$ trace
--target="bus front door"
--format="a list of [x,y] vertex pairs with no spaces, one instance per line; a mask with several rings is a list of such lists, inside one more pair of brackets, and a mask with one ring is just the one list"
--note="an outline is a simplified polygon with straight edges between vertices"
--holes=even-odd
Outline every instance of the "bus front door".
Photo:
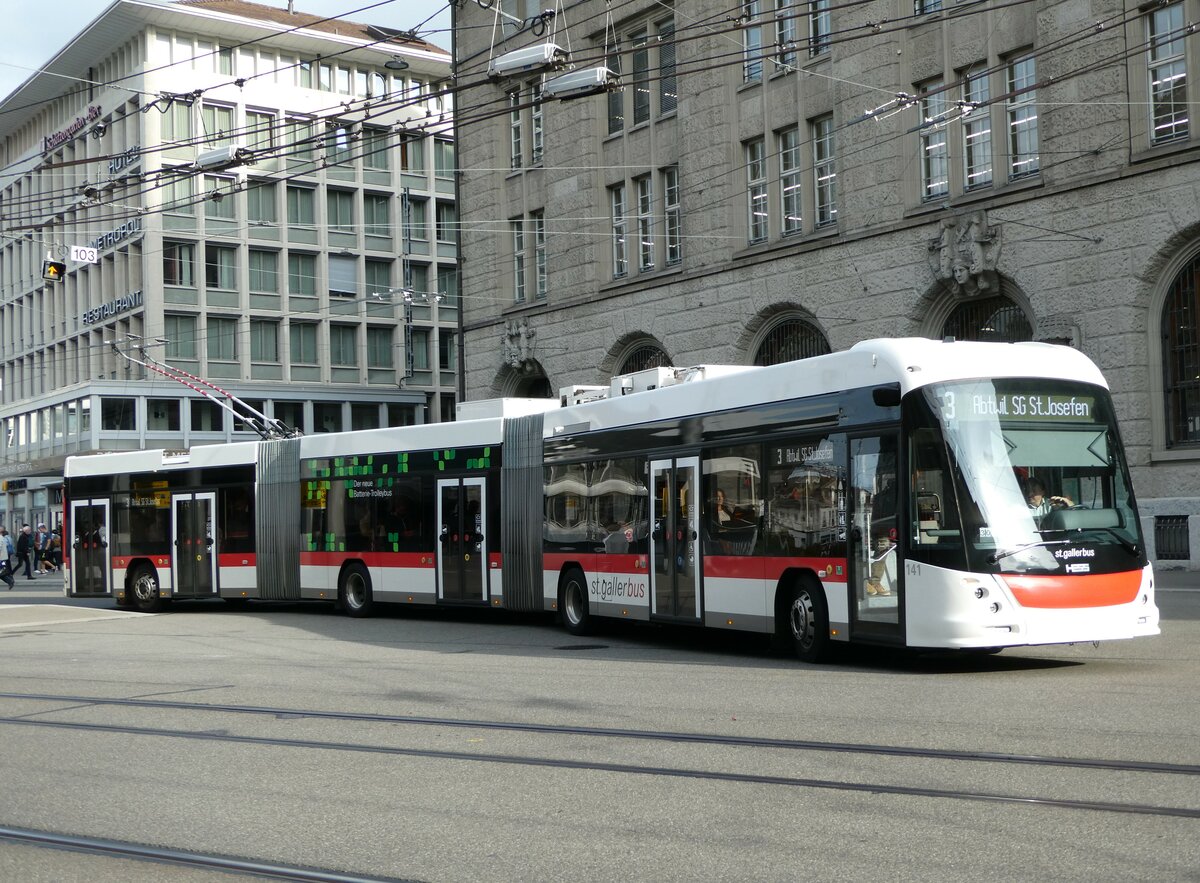
[[438,481],[437,522],[440,527],[437,566],[438,600],[450,602],[487,602],[486,566],[487,554],[486,538],[484,533],[485,485],[483,478],[442,480]]
[[903,584],[899,557],[903,549],[898,532],[900,525],[897,515],[898,498],[897,441],[895,434],[850,439],[851,511],[851,527],[848,546],[849,582],[852,634],[865,635],[888,641],[900,641],[902,637]]
[[659,618],[694,621],[702,616],[700,598],[701,576],[701,559],[699,552],[699,459],[693,457],[671,460],[651,461],[651,478],[654,491],[651,498],[651,523],[653,527],[650,539],[652,615]]
[[174,538],[174,553],[172,557],[173,594],[178,597],[209,597],[217,595],[217,549],[215,539],[215,492],[179,494],[172,497],[172,534]]
[[75,597],[111,596],[111,562],[108,543],[109,505],[108,500],[83,500],[71,502],[70,526],[71,542],[69,555],[70,561],[70,596]]

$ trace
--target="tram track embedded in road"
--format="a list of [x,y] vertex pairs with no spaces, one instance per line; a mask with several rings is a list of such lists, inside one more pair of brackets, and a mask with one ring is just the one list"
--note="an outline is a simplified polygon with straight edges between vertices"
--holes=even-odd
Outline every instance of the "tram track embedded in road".
[[[27,717],[0,717],[0,724],[143,737],[179,739],[312,750],[352,752],[477,763],[486,763],[660,777],[915,797],[1012,804],[1100,812],[1200,819],[1200,808],[1048,797],[946,788],[933,788],[884,783],[770,775],[691,768],[656,766],[482,752],[471,752],[233,734],[223,731],[205,731],[49,720]],[[537,731],[567,734],[592,734],[591,729],[561,727]],[[779,739],[735,743],[776,747]],[[201,709],[228,711],[229,707],[200,705]],[[292,717],[331,717],[335,715],[308,715],[291,712]],[[940,755],[953,761],[966,759],[952,754]],[[713,744],[734,744],[715,736]],[[367,719],[386,721],[386,716],[371,716]],[[187,703],[160,703],[171,708]],[[1144,772],[1144,764],[1132,768]],[[363,719],[355,714],[351,720]],[[5,699],[13,694],[0,694]]]
[[103,838],[90,837],[10,826],[0,826],[0,843],[4,841],[42,848],[61,849],[101,856],[214,871],[224,871],[236,876],[251,875],[273,880],[304,881],[308,883],[410,883],[402,878],[368,876],[311,867],[281,864],[268,861],[149,845]]
[[1145,761],[1118,760],[899,746],[713,734],[562,725],[514,721],[497,721],[260,706],[201,703],[135,698],[93,697],[59,694],[31,694],[0,692],[0,699],[72,703],[73,707],[110,706],[267,716],[279,719],[311,719],[538,733],[552,735],[585,736],[653,741],[871,755],[1092,769],[1111,771],[1157,773],[1200,776],[1200,765]]

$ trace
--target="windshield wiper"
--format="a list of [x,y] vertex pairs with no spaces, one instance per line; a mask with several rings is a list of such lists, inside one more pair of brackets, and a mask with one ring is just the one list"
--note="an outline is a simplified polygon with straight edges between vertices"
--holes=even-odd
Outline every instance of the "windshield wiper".
[[997,551],[985,559],[990,564],[996,564],[1002,559],[1036,547],[1045,547],[1053,545],[1063,545],[1068,543],[1068,540],[1041,540],[1025,544],[1013,549]]
[[1108,527],[1098,528],[1108,533],[1116,539],[1123,549],[1133,556],[1138,556],[1140,550],[1137,545],[1131,542],[1120,534],[1114,528]]

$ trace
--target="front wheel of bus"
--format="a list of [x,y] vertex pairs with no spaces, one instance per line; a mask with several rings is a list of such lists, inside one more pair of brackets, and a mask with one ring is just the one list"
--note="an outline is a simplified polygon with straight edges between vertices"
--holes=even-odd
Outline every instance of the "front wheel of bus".
[[796,654],[803,662],[816,663],[826,660],[829,652],[829,626],[825,600],[821,589],[803,581],[792,589],[787,609],[787,627]]
[[148,613],[157,612],[162,609],[162,602],[159,592],[159,584],[155,570],[147,564],[142,564],[137,566],[131,577],[129,588],[126,595],[126,604],[141,612]]
[[592,632],[594,625],[589,609],[585,576],[579,569],[572,569],[565,574],[560,585],[559,606],[565,628],[572,635],[586,635]]
[[363,565],[356,563],[349,565],[343,572],[339,587],[339,599],[347,615],[358,618],[368,616],[372,612],[373,604],[371,584],[369,574]]

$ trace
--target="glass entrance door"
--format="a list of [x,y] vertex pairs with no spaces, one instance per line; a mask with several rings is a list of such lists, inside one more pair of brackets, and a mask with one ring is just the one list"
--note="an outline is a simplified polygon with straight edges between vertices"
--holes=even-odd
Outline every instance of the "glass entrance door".
[[201,597],[216,595],[217,591],[217,554],[214,519],[215,508],[215,493],[200,493],[173,496],[173,531],[175,549],[172,558],[174,596]]
[[110,561],[108,537],[109,505],[107,500],[86,500],[71,502],[70,530],[71,536],[70,559],[70,575],[71,597],[108,596],[112,595]]
[[898,485],[896,436],[888,435],[850,439],[850,487],[851,525],[848,551],[852,617],[855,630],[873,635],[901,637],[900,624],[903,596],[898,540],[897,500]]
[[651,479],[654,490],[651,500],[651,522],[654,526],[650,537],[652,614],[658,617],[695,620],[701,616],[701,560],[699,554],[699,460],[694,458],[654,461],[651,465]]
[[455,602],[487,602],[486,570],[487,548],[483,528],[485,507],[485,481],[481,478],[443,480],[438,482],[438,506],[437,517],[440,528],[437,570],[439,600]]

